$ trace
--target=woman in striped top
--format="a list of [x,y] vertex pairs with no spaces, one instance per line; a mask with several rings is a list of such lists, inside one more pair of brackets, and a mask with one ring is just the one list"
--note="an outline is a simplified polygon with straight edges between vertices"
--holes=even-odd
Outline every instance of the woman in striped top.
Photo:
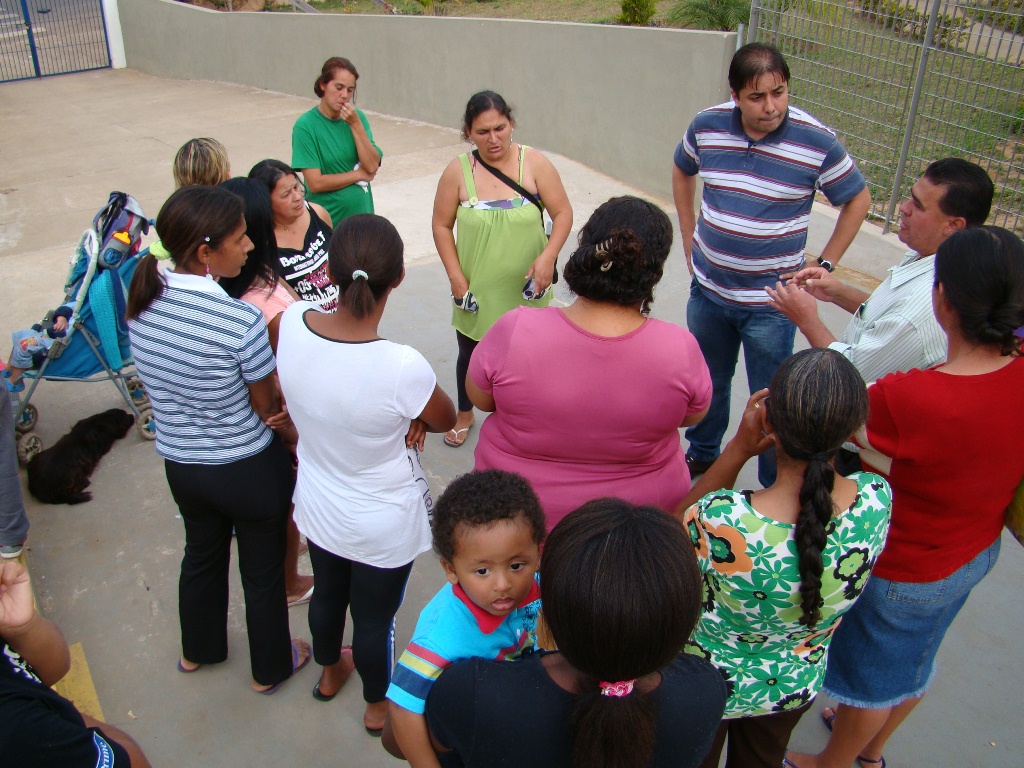
[[154,256],[146,256],[133,277],[127,307],[132,353],[151,400],[157,425],[156,450],[165,460],[166,477],[185,524],[186,541],[179,586],[179,612],[183,642],[179,670],[190,673],[202,665],[223,662],[227,656],[228,573],[232,527],[236,533],[244,596],[254,690],[269,694],[309,660],[309,646],[299,638],[290,643],[284,579],[285,525],[294,484],[287,450],[268,424],[282,431],[294,430],[283,411],[273,377],[275,365],[264,320],[258,309],[228,296],[215,280],[238,275],[253,245],[246,235],[242,199],[222,188],[187,186],[173,193],[160,210],[156,229],[174,267],[159,272]]

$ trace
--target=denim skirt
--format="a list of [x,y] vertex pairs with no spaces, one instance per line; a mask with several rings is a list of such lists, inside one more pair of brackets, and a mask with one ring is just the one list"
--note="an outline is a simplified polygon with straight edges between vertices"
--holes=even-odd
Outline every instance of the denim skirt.
[[822,692],[843,704],[866,709],[886,708],[925,694],[934,674],[936,654],[946,632],[973,589],[993,567],[999,554],[1000,542],[998,537],[987,549],[949,576],[938,581],[917,583],[891,581],[871,575],[861,596],[843,617],[832,638]]

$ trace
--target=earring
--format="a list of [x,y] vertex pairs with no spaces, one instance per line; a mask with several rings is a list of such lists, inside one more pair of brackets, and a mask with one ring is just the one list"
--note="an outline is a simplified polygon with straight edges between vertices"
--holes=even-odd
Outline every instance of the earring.
[[211,275],[208,261],[205,265],[205,275],[206,279],[211,280],[213,280],[213,276]]

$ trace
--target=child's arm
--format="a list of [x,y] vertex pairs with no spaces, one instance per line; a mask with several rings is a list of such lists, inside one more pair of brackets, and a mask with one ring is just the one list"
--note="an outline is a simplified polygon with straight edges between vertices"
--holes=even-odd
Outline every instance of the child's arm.
[[389,700],[389,719],[385,729],[385,736],[391,736],[384,743],[385,748],[394,756],[408,760],[412,768],[441,768],[432,744],[424,715],[415,713]]
[[33,668],[40,679],[46,686],[51,686],[62,678],[70,668],[70,654],[66,641],[57,625],[43,618],[35,611],[28,571],[20,562],[6,560],[0,568],[0,633],[11,649],[17,653]]

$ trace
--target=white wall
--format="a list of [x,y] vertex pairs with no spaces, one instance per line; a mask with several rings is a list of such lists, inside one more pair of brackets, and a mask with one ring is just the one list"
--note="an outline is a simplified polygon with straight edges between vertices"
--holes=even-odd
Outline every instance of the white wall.
[[169,0],[118,0],[128,66],[163,77],[233,82],[313,97],[312,87],[324,60],[333,54],[349,57],[360,71],[359,102],[365,109],[457,128],[469,96],[488,87],[499,92],[516,108],[519,134],[524,142],[568,156],[659,197],[670,198],[671,154],[696,111],[727,99],[726,72],[735,47],[736,34],[602,25],[415,16],[279,13],[228,13],[209,11]]

